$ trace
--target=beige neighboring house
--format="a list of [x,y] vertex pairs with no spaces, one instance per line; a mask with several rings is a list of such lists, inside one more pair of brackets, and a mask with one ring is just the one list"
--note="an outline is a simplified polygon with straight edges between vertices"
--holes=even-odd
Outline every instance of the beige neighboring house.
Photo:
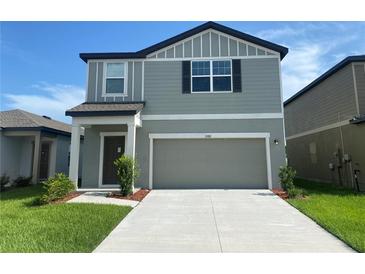
[[60,172],[68,174],[69,164],[69,153],[71,138],[71,126],[65,123],[54,120],[46,116],[41,116],[18,109],[5,111],[0,111],[0,174],[6,174],[13,180],[20,176],[26,177],[31,176],[33,183],[46,179],[56,173]]
[[327,182],[331,182],[350,187],[357,188],[356,179],[361,190],[365,190],[365,54],[356,56],[349,56],[322,75],[300,91],[284,102],[285,125],[288,163],[296,169],[298,177]]

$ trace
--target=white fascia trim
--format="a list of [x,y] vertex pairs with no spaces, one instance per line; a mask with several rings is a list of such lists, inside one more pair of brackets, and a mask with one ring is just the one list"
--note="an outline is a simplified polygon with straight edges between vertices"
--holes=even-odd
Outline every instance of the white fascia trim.
[[152,139],[207,139],[228,138],[232,139],[249,138],[268,138],[270,137],[270,133],[264,132],[259,132],[257,133],[163,133],[157,134],[153,133],[149,134],[149,138]]
[[232,113],[230,114],[174,114],[168,115],[170,114],[164,115],[142,115],[141,118],[143,120],[208,120],[215,119],[213,120],[226,119],[283,119],[283,113],[251,113],[247,114],[237,113]]
[[343,126],[350,124],[349,120],[345,120],[340,122],[335,123],[325,126],[311,130],[307,131],[297,134],[286,137],[286,140],[288,140],[297,138],[312,134],[319,133],[319,132],[335,128]]
[[194,60],[206,60],[217,59],[217,60],[226,59],[271,59],[275,58],[280,60],[280,57],[275,55],[252,55],[248,56],[227,56],[207,57],[197,57],[169,58],[162,58],[156,59],[158,58],[153,58],[145,59],[146,62],[152,62],[171,61],[175,61]]
[[261,138],[265,139],[266,160],[267,170],[267,174],[268,188],[272,190],[272,177],[271,164],[270,141],[270,133],[266,132],[259,132],[257,133],[157,133],[149,134],[149,188],[153,190],[153,143],[154,139],[206,139],[223,138],[242,139],[257,138]]
[[113,125],[132,124],[136,124],[136,127],[137,126],[141,125],[140,116],[138,112],[136,115],[126,116],[104,116],[82,117],[73,117],[73,125],[77,125],[81,126],[86,125]]
[[357,84],[355,68],[354,63],[352,63],[352,68],[353,80],[355,96],[355,101],[357,113],[357,115],[360,115],[360,110],[358,97],[358,93]]

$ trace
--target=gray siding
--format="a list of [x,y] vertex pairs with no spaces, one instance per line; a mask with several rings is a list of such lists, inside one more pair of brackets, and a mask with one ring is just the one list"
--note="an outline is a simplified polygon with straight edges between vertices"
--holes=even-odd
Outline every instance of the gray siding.
[[360,113],[358,114],[365,114],[365,64],[354,64],[355,75],[357,91],[358,96],[359,110]]
[[[362,189],[365,190],[365,148],[364,143],[365,129],[365,125],[349,125],[342,127],[342,136],[343,140],[341,140],[341,132],[340,128],[335,128],[317,133],[297,138],[287,140],[287,150],[288,164],[294,167],[297,171],[297,176],[302,178],[340,184],[340,181],[344,185],[352,187],[351,175],[352,173],[349,164],[340,163],[342,167],[339,174],[337,167],[338,165],[338,160],[334,155],[337,151],[341,156],[344,154],[350,154],[352,161],[352,168],[360,169],[360,175],[359,179]],[[335,170],[332,172],[329,168],[329,163],[335,164]],[[342,142],[344,146],[342,149]],[[312,145],[312,151],[310,148]]]
[[146,104],[142,114],[180,114],[223,113],[261,113],[280,112],[281,108],[279,70],[279,60],[276,58],[269,58],[265,59],[246,59],[242,60],[242,93],[231,93],[199,94],[195,93],[191,94],[182,94],[182,63],[178,61],[145,62],[145,88],[144,92]]
[[211,55],[212,57],[216,57],[219,56],[219,38],[218,34],[214,33],[211,33]]
[[228,42],[228,38],[224,36],[220,36],[220,44],[221,56],[229,56],[228,51],[228,46],[229,48]]
[[112,102],[116,101],[117,102],[126,101],[124,102],[141,100],[142,86],[142,61],[131,61],[127,63],[127,96],[121,97],[122,96],[108,97],[103,97],[102,94],[104,69],[103,62],[89,62],[88,86],[87,97],[86,97],[88,102]]
[[351,63],[321,83],[292,102],[285,106],[284,112],[285,114],[285,119],[286,135],[289,136],[334,123],[352,118],[357,113],[352,73],[352,66]]
[[193,39],[193,57],[201,57],[201,41],[200,37],[198,37]]

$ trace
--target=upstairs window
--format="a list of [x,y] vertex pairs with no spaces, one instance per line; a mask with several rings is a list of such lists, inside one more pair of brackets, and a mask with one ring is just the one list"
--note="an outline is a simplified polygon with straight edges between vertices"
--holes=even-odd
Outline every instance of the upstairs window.
[[232,92],[232,68],[231,60],[224,60],[214,61],[191,61],[192,88],[192,92]]
[[106,63],[105,85],[105,95],[113,95],[111,96],[120,95],[126,93],[126,80],[125,63]]

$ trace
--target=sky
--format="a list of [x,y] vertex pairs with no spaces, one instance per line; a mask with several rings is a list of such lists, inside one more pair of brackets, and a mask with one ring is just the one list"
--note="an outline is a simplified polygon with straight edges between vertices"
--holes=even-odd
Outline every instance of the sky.
[[[81,52],[112,52],[137,51],[194,27],[204,22],[187,22],[0,22],[0,101],[1,110],[18,108],[66,122],[71,122],[70,118],[64,115],[65,110],[83,102],[85,97],[86,77],[86,64],[77,56]],[[282,62],[283,94],[285,100],[308,84],[347,56],[365,54],[365,22],[217,22],[227,26],[272,42],[288,47],[289,52]]]

